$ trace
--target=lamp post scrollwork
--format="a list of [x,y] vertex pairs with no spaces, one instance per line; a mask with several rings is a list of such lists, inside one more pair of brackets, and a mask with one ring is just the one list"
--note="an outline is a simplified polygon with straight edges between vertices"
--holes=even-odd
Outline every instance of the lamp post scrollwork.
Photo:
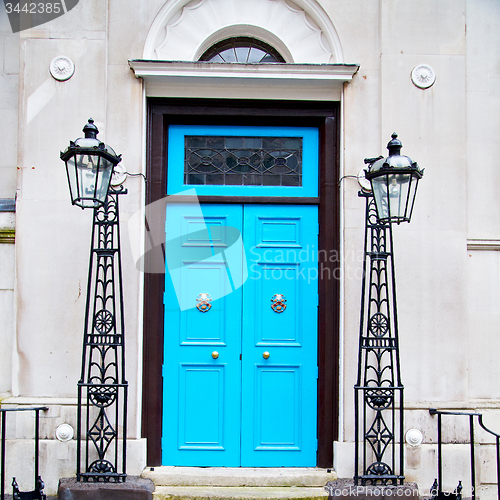
[[[125,378],[124,318],[119,225],[119,196],[127,192],[122,188],[114,189],[109,187],[113,169],[122,159],[111,148],[97,139],[98,129],[91,118],[83,129],[85,137],[70,142],[70,146],[60,156],[65,161],[72,203],[83,208],[93,208],[93,220],[85,316],[81,374],[78,385],[77,438],[77,481],[92,482],[124,482],[126,478],[126,448],[128,384]],[[85,457],[82,461],[82,446],[85,451]]]
[[364,177],[371,182],[371,191],[364,190],[359,193],[366,203],[364,255],[357,380],[355,387],[355,484],[395,485],[404,483],[403,433],[404,389],[401,378],[394,256],[393,249],[392,223],[410,222],[418,183],[424,172],[409,157],[400,155],[402,144],[394,133],[388,147],[390,156],[365,159],[369,167]]

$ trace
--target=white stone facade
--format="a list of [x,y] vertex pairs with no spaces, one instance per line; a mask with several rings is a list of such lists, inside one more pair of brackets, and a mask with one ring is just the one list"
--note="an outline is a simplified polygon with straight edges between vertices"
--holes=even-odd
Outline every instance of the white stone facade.
[[[59,424],[76,425],[76,383],[79,377],[91,222],[91,213],[70,206],[66,174],[58,153],[77,137],[90,116],[100,130],[99,138],[121,153],[127,172],[146,172],[146,97],[239,98],[243,84],[246,98],[342,101],[341,161],[342,175],[357,175],[365,158],[383,154],[391,133],[397,131],[409,156],[425,168],[411,224],[394,229],[397,275],[402,376],[405,387],[405,428],[423,432],[423,443],[416,447],[406,446],[405,478],[418,483],[421,493],[427,493],[436,475],[436,420],[428,414],[429,407],[482,412],[487,426],[500,432],[499,338],[500,298],[500,212],[498,154],[500,131],[500,4],[494,0],[292,0],[95,0],[81,1],[67,14],[45,24],[12,35],[5,10],[0,7],[0,107],[2,111],[2,155],[0,159],[0,198],[16,198],[15,243],[0,243],[0,281],[1,341],[0,390],[3,405],[47,405],[50,409],[42,419],[41,469],[49,495],[56,491],[58,478],[74,476],[76,442],[59,442],[54,435]],[[353,388],[356,378],[364,223],[364,205],[356,179],[345,178],[341,186],[342,292],[340,344],[341,354],[339,441],[335,444],[334,465],[339,477],[353,476]],[[141,437],[143,309],[143,274],[137,271],[132,256],[140,252],[144,233],[129,234],[128,218],[144,207],[144,180],[140,177],[128,177],[124,185],[130,193],[120,199],[125,302],[127,376],[129,383],[129,474],[139,474],[146,465],[146,442]],[[221,88],[220,81],[228,75],[198,74],[194,63],[178,67],[178,73],[166,72],[137,79],[128,60],[196,61],[203,51],[223,38],[244,35],[257,37],[276,47],[290,64],[357,64],[359,70],[326,79],[320,74],[304,77],[299,73],[276,75],[243,74],[231,76]],[[459,480],[469,481],[466,423],[457,421],[446,432],[445,488],[454,488]],[[8,433],[11,456],[7,476],[17,475],[22,488],[31,487],[31,473],[23,465],[23,449],[31,449],[29,417],[20,415]],[[478,433],[477,458],[481,498],[494,498],[496,478],[492,441]],[[76,68],[72,78],[59,82],[48,72],[52,60],[60,55],[70,58]],[[435,84],[423,90],[412,83],[412,70],[423,63],[435,70]],[[0,229],[14,226],[13,214],[1,214]]]

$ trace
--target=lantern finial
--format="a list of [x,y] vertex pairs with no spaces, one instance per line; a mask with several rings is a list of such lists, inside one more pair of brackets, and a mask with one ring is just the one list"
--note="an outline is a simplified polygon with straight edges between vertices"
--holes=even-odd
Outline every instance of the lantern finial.
[[95,139],[97,135],[99,132],[98,128],[94,124],[94,120],[91,118],[89,118],[88,123],[84,126],[83,131],[85,134],[85,138],[90,138]]
[[389,150],[389,156],[398,155],[399,155],[402,147],[402,143],[398,138],[397,140],[398,135],[395,132],[391,135],[392,139],[387,145],[387,149]]

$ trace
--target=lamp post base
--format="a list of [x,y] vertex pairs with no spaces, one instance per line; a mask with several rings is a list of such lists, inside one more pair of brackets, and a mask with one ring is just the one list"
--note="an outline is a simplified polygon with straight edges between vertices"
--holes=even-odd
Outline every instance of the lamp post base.
[[57,500],[152,500],[155,487],[153,482],[148,479],[141,478],[137,476],[127,476],[126,482],[99,482],[97,483],[79,482],[74,478],[64,478],[59,481],[58,493]]

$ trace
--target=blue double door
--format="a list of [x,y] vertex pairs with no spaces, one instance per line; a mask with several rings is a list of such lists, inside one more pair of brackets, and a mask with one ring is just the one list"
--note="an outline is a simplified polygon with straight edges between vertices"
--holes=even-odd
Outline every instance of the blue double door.
[[318,218],[316,206],[202,204],[168,204],[166,219],[166,256],[168,267],[164,297],[165,309],[163,385],[163,415],[162,460],[164,465],[250,467],[315,466],[317,445],[317,341],[318,269],[317,258]]

